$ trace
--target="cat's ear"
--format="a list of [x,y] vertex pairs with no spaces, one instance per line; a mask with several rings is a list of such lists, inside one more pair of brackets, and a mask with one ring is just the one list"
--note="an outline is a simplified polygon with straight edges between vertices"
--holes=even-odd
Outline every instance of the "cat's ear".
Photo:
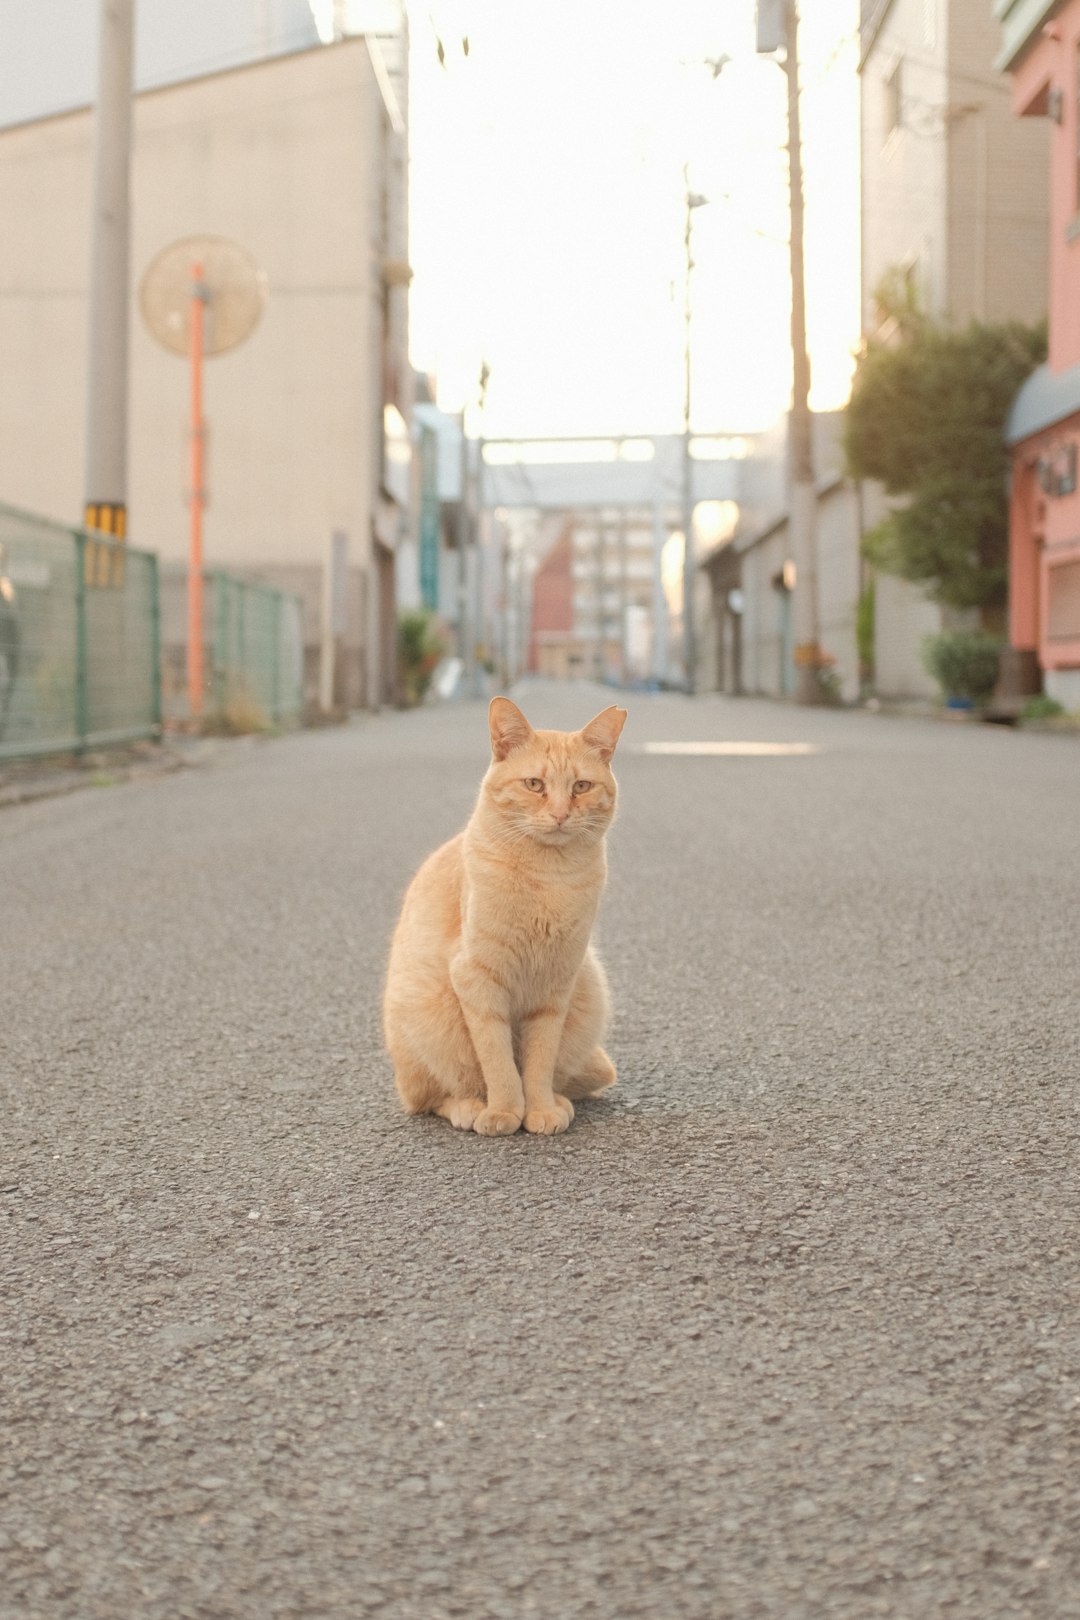
[[533,737],[533,729],[523,714],[512,701],[500,696],[492,699],[489,708],[489,721],[493,755],[496,760],[502,761],[513,751],[528,742]]
[[616,706],[611,706],[592,719],[580,732],[583,741],[607,763],[613,754],[627,716],[627,711]]

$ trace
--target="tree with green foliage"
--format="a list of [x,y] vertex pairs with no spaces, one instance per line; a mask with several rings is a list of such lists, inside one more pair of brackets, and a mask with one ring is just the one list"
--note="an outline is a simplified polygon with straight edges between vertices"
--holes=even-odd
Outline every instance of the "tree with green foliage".
[[946,606],[978,609],[987,627],[1000,626],[1007,590],[1008,519],[1003,431],[1008,409],[1022,382],[1045,356],[1045,326],[1029,327],[1020,323],[972,324],[963,330],[951,329],[920,314],[909,302],[894,312],[892,341],[872,341],[858,366],[846,419],[845,448],[849,475],[880,480],[888,494],[907,499],[864,537],[865,554],[881,570],[922,584],[932,599]]

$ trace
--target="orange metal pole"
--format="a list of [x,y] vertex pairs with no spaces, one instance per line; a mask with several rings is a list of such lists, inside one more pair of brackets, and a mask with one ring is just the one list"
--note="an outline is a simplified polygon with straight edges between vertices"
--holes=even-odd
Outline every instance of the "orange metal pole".
[[202,264],[196,262],[192,267],[192,284],[189,323],[189,352],[191,365],[190,518],[190,541],[188,595],[188,692],[190,713],[195,720],[201,718],[203,706],[203,580],[202,521],[204,502],[204,426],[202,410],[202,381],[205,299]]

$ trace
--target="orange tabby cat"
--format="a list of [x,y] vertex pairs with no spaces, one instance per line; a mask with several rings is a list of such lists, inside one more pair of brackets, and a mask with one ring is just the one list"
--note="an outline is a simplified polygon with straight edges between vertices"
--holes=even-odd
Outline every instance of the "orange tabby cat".
[[571,1098],[592,1095],[615,1083],[615,1067],[600,1045],[609,1013],[606,978],[589,940],[606,874],[605,835],[615,813],[616,783],[609,767],[627,712],[610,706],[578,732],[535,731],[510,699],[495,697],[489,715],[493,756],[474,811],[464,831],[430,856],[409,886],[391,948],[384,1011],[385,1036],[402,1102],[410,1113],[438,1113],[459,1128],[496,1136],[524,1129],[546,1134],[564,1131],[574,1116]]

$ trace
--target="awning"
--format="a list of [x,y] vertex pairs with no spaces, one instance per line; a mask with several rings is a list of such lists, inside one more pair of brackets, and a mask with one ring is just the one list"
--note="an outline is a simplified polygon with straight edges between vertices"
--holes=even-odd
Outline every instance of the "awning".
[[1056,374],[1044,363],[1028,377],[1013,400],[1007,420],[1005,434],[1006,443],[1011,446],[1080,412],[1080,363]]

